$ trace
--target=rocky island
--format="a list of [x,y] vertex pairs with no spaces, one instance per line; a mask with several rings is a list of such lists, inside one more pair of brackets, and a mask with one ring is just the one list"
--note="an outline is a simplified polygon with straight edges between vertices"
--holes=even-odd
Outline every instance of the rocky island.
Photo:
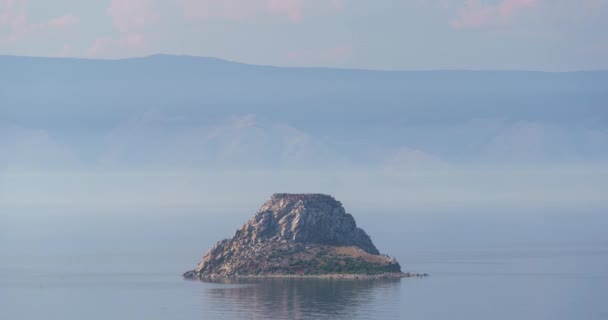
[[358,228],[352,215],[346,213],[341,203],[329,195],[317,194],[274,194],[269,201],[263,204],[253,218],[240,228],[231,239],[222,240],[213,246],[205,255],[196,268],[183,274],[186,279],[238,278],[259,277],[330,277],[366,279],[375,278],[395,278],[419,276],[426,276],[421,274],[403,273],[397,259],[381,254],[364,230]]

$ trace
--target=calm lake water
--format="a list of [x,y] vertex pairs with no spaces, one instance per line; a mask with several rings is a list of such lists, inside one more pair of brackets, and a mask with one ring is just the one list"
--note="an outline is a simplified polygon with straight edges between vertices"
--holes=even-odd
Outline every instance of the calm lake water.
[[608,243],[606,218],[601,215],[482,218],[468,215],[440,215],[393,218],[392,223],[377,223],[377,217],[367,216],[357,217],[358,223],[368,231],[381,251],[397,257],[406,271],[429,272],[429,278],[388,281],[318,280],[285,279],[214,283],[181,280],[180,274],[195,265],[202,254],[217,240],[230,235],[247,217],[239,215],[224,217],[179,215],[175,216],[31,216],[1,216],[0,239],[0,319],[326,319],[608,319]]

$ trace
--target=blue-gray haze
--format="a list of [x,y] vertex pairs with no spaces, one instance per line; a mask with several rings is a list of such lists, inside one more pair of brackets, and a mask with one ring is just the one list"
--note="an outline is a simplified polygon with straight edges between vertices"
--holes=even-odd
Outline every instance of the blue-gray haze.
[[515,71],[452,71],[410,72],[266,67],[240,64],[209,58],[161,56],[116,61],[8,57],[0,57],[0,165],[3,181],[2,207],[106,205],[192,205],[235,206],[235,198],[242,200],[240,208],[250,208],[276,191],[329,193],[360,206],[426,209],[434,207],[507,206],[585,211],[606,208],[606,162],[608,158],[608,88],[608,72],[599,71],[554,73]]
[[[608,284],[607,220],[608,197],[608,72],[446,71],[415,72],[265,67],[241,64],[208,58],[161,56],[113,61],[33,58],[1,56],[0,67],[0,319],[62,318],[67,319],[315,318],[386,319],[606,319],[608,315],[604,302]],[[398,282],[273,282],[239,285],[204,284],[181,281],[180,273],[193,267],[206,249],[222,238],[228,237],[274,192],[320,192],[333,194],[368,232],[382,252],[396,256],[406,271],[431,272],[428,279],[404,279]]]
[[394,281],[279,280],[226,285],[184,281],[179,274],[195,265],[203,252],[219,239],[230,235],[255,209],[223,215],[205,211],[185,212],[178,208],[141,213],[131,211],[120,215],[44,215],[7,218],[3,213],[0,228],[0,318],[7,319],[181,319],[504,319],[580,319],[601,320],[608,316],[605,295],[608,284],[608,257],[605,227],[608,222],[604,212],[593,215],[497,215],[486,212],[476,214],[453,211],[445,214],[420,214],[404,211],[393,214],[350,208],[345,204],[382,252],[395,256],[406,270],[431,273],[429,278]]

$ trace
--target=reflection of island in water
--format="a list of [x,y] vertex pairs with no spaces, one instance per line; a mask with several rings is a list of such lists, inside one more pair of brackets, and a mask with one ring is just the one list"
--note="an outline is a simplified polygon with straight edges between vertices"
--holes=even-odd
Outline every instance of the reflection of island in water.
[[389,300],[378,304],[378,299],[397,299],[401,279],[371,280],[320,279],[276,278],[261,278],[259,279],[224,279],[213,282],[231,285],[210,288],[206,288],[206,298],[213,308],[226,309],[214,311],[224,314],[242,313],[242,317],[246,319],[285,319],[334,318],[361,317],[363,312],[373,318],[374,306],[390,305]]

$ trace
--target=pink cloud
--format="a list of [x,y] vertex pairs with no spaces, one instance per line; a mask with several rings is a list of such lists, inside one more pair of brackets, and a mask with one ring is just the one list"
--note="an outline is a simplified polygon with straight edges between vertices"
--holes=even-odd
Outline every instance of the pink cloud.
[[0,25],[5,26],[14,26],[21,23],[25,21],[25,17],[26,11],[27,1],[23,0],[0,0]]
[[504,18],[507,18],[511,16],[519,10],[525,9],[531,7],[535,4],[537,0],[505,0],[499,4],[498,9],[500,16]]
[[112,44],[113,42],[112,38],[108,37],[101,37],[96,39],[95,39],[93,43],[87,52],[89,56],[96,57],[97,57],[106,53],[108,49]]
[[0,45],[13,43],[23,36],[27,31],[28,27],[27,16],[27,0],[0,0],[0,28],[9,30],[6,36],[0,36]]
[[294,22],[301,22],[305,12],[325,10],[326,11],[342,11],[344,7],[343,0],[178,0],[184,11],[186,17],[192,19],[210,19],[247,20],[262,16],[269,16],[282,17]]
[[129,48],[140,48],[145,46],[145,39],[143,35],[141,34],[130,34],[125,37],[124,37],[120,40],[123,45]]
[[135,30],[140,29],[146,26],[157,23],[159,19],[159,15],[152,9],[152,0],[112,0],[111,4],[108,10],[108,14],[112,17],[113,26],[120,32],[126,33]]
[[30,23],[28,19],[28,0],[0,0],[0,28],[8,30],[5,36],[0,36],[0,45],[12,44],[31,35],[44,32],[69,27],[79,23],[79,18],[69,13],[59,17],[40,23]]
[[486,4],[479,0],[466,0],[463,6],[458,10],[457,15],[450,23],[452,27],[459,29],[464,28],[475,28],[487,25],[498,24],[507,22],[520,11],[531,8],[541,0],[503,0],[497,4],[493,5]]
[[146,28],[159,22],[160,18],[159,14],[154,9],[153,4],[153,0],[112,0],[110,6],[107,10],[107,14],[111,17],[113,27],[118,32],[114,35],[98,37],[93,42],[86,52],[89,57],[101,57],[116,56],[118,52],[126,50],[132,50],[145,48],[147,44],[146,39],[143,33]]

